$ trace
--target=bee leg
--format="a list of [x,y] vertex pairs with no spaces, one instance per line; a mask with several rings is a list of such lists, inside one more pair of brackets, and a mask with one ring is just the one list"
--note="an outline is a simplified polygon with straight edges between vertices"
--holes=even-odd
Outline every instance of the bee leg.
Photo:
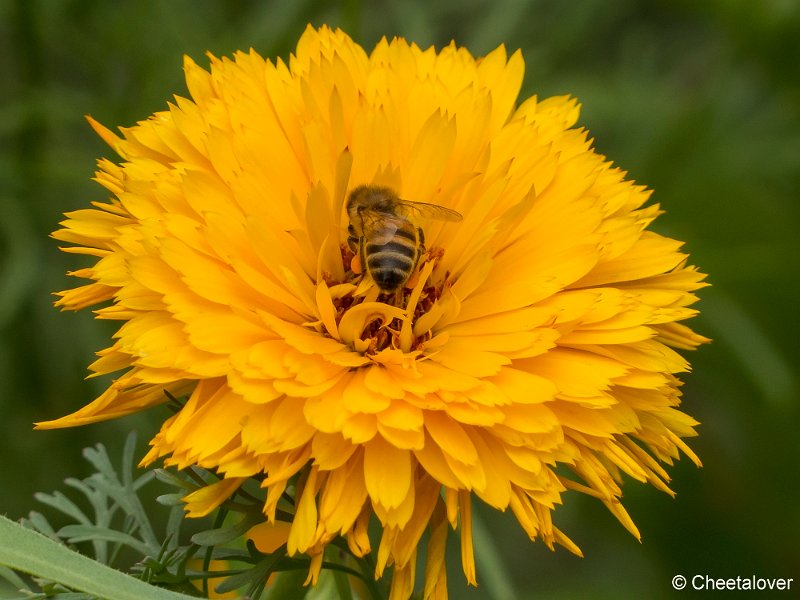
[[419,227],[417,227],[417,238],[418,240],[414,265],[411,273],[408,279],[405,283],[403,287],[407,289],[413,289],[417,284],[419,277],[420,258],[427,252],[424,243],[424,235],[423,230]]
[[348,227],[348,237],[347,242],[349,247],[354,254],[359,254],[359,239],[354,228],[351,223]]
[[424,233],[421,227],[417,227],[417,239],[418,237],[417,249],[413,271],[412,279],[416,275],[418,270],[421,257],[426,253],[425,241],[424,237]]
[[404,290],[402,286],[396,290],[395,289],[394,296],[394,305],[398,307],[402,307],[403,305],[404,294]]

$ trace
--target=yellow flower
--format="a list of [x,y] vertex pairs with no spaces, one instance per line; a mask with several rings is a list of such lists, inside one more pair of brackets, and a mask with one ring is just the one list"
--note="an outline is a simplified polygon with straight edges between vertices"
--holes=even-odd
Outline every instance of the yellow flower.
[[[417,548],[425,528],[430,528],[424,597],[446,598],[444,550],[448,524],[460,531],[463,569],[469,583],[476,584],[471,533],[473,499],[500,510],[510,508],[529,537],[581,552],[553,523],[552,512],[568,489],[596,496],[637,538],[638,531],[619,501],[623,474],[672,494],[662,462],[671,463],[681,451],[700,464],[681,438],[694,435],[695,420],[680,411],[680,374],[690,366],[673,348],[690,349],[707,340],[680,323],[691,316],[703,278],[680,250],[682,244],[646,229],[660,212],[648,194],[592,149],[585,130],[575,128],[579,107],[571,97],[517,100],[524,67],[519,51],[508,57],[503,46],[478,60],[454,43],[438,52],[398,40],[380,42],[369,56],[343,32],[308,27],[288,63],[264,60],[253,51],[211,61],[209,73],[187,58],[184,69],[190,96],[117,135],[90,119],[95,130],[123,158],[120,164],[101,159],[96,180],[112,193],[109,201],[70,213],[54,237],[71,245],[63,250],[96,258],[90,266],[71,273],[92,283],[61,292],[58,307],[75,310],[105,302],[96,316],[122,322],[112,344],[90,367],[95,374],[123,371],[102,396],[69,416],[38,425],[43,428],[72,426],[118,417],[185,395],[189,399],[154,438],[145,465],[159,458],[179,468],[200,464],[225,478],[187,499],[191,516],[211,512],[248,477],[263,475],[265,513],[271,522],[289,480],[296,490],[296,512],[287,536],[288,552],[310,554],[315,581],[325,546],[341,534],[358,557],[372,551],[366,525],[375,517],[383,530],[376,553],[376,578],[393,564],[392,598],[407,599],[413,589]],[[421,221],[426,249],[406,286],[384,294],[364,272],[360,248],[348,244],[347,194],[363,184],[388,187],[404,199],[444,206],[463,215],[462,222]]]

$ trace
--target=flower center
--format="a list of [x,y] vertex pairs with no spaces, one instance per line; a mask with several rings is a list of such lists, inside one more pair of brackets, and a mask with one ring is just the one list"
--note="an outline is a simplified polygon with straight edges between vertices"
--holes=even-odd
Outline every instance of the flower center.
[[366,355],[374,355],[388,349],[394,349],[417,355],[424,352],[426,343],[434,336],[431,329],[417,327],[420,317],[429,312],[449,285],[447,273],[443,278],[433,278],[431,274],[444,253],[444,249],[435,247],[428,250],[421,256],[413,272],[404,285],[394,291],[386,292],[379,289],[375,283],[364,279],[370,277],[362,267],[360,257],[344,244],[340,247],[345,271],[344,284],[349,284],[350,288],[345,294],[332,297],[335,313],[335,320],[338,328],[344,319],[351,318],[359,311],[364,311],[357,319],[360,329],[353,337],[352,348]]

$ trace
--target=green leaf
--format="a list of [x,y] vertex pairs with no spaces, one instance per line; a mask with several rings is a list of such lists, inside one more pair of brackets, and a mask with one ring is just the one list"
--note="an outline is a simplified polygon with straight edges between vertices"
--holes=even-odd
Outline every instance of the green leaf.
[[133,458],[135,449],[136,433],[131,431],[126,440],[121,468],[122,482],[113,467],[104,446],[99,444],[94,448],[86,448],[83,455],[97,470],[101,477],[92,477],[93,487],[107,495],[120,505],[126,513],[135,520],[143,540],[151,550],[156,551],[160,546],[148,516],[135,491],[154,478],[153,473],[148,471],[135,480],[133,476]]
[[52,494],[40,493],[33,494],[36,500],[53,508],[61,512],[75,520],[81,523],[88,524],[92,522],[85,513],[70,499],[61,492],[57,491]]
[[[229,576],[222,582],[216,586],[215,591],[221,593],[233,591],[246,586],[255,587],[266,581],[273,571],[275,566],[284,556],[278,554],[267,556],[262,560],[251,568]],[[294,592],[297,593],[297,587]]]
[[74,524],[76,525],[67,525],[61,528],[58,533],[60,537],[65,538],[71,543],[76,543],[101,540],[125,545],[130,547],[142,555],[147,555],[150,550],[147,545],[136,538],[126,533],[99,526]]
[[192,542],[200,546],[216,546],[230,542],[239,538],[245,533],[254,525],[264,520],[263,516],[246,515],[241,520],[234,524],[225,527],[199,532],[195,534],[191,537]]
[[62,584],[69,587],[104,599],[115,600],[190,600],[192,597],[149,585],[142,581],[131,577],[77,553],[58,543],[0,515],[0,564],[29,574]]
[[179,506],[183,505],[182,498],[186,495],[181,493],[171,493],[169,494],[164,494],[160,495],[155,499],[158,504],[165,506]]
[[[91,477],[85,481],[69,478],[65,480],[65,484],[81,492],[88,499],[94,510],[95,516],[95,525],[100,527],[109,526],[118,507],[115,505],[109,507],[108,502],[108,496],[88,485],[91,481]],[[94,558],[104,564],[110,564],[108,558],[108,545],[103,540],[91,540],[94,548]]]
[[0,567],[0,578],[4,579],[12,585],[18,590],[29,590],[29,588],[25,581],[14,571],[12,569],[2,566],[4,567]]
[[56,541],[60,541],[55,531],[45,517],[40,513],[32,510],[29,514],[28,518],[23,520],[23,523],[30,528],[37,530],[40,533]]
[[184,473],[177,473],[159,468],[152,471],[156,479],[173,487],[192,491],[198,489],[199,485],[197,483],[190,481]]
[[179,506],[176,506],[171,509],[166,527],[166,543],[165,548],[170,551],[175,550],[178,548],[181,531],[182,526],[185,520],[183,507]]

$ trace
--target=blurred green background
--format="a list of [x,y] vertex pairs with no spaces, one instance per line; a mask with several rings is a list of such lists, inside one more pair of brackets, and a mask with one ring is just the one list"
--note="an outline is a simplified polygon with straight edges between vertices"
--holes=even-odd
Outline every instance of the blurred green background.
[[795,577],[793,596],[800,594],[799,382],[795,366],[800,355],[797,309],[800,279],[800,2],[785,0],[636,1],[632,0],[418,0],[383,2],[145,0],[115,3],[96,0],[0,0],[0,490],[0,511],[16,519],[35,506],[32,493],[62,487],[62,479],[89,473],[79,449],[103,440],[116,455],[128,430],[139,429],[143,447],[164,415],[158,411],[75,430],[33,432],[31,422],[60,416],[94,398],[105,382],[82,380],[95,351],[107,346],[111,329],[86,314],[60,314],[53,308],[51,292],[74,285],[64,274],[77,263],[48,238],[63,213],[105,198],[104,190],[92,182],[95,158],[112,155],[82,119],[87,112],[108,126],[129,125],[164,107],[173,94],[186,94],[181,65],[184,52],[204,64],[207,49],[219,56],[252,46],[265,56],[287,56],[307,22],[343,27],[369,51],[381,36],[401,35],[423,46],[447,44],[452,38],[480,56],[502,43],[525,54],[526,74],[522,97],[573,94],[584,104],[580,123],[591,131],[597,148],[654,192],[667,213],[656,222],[655,230],[686,241],[693,262],[707,272],[713,287],[702,291],[701,315],[692,326],[716,341],[690,356],[695,372],[686,378],[684,409],[701,421],[700,436],[691,443],[706,465],[698,471],[686,459],[671,470],[676,500],[632,481],[625,486],[625,503],[644,536],[639,545],[598,502],[570,493],[555,522],[584,549],[584,560],[528,541],[511,516],[481,512],[507,573],[479,567],[479,583],[499,576],[507,585],[466,590],[457,564],[450,571],[451,599],[672,597],[672,575]]

